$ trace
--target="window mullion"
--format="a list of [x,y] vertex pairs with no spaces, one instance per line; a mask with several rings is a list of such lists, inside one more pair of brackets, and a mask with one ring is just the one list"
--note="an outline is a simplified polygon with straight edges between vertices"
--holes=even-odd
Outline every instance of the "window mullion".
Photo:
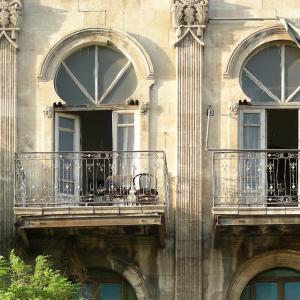
[[93,98],[88,91],[81,83],[66,64],[63,60],[62,65],[63,66],[70,77],[74,82],[77,86],[87,98],[89,100],[93,103],[94,103],[94,99]]
[[285,102],[286,98],[285,93],[285,45],[282,45],[281,48],[281,101],[284,102]]
[[95,98],[94,100],[96,104],[99,97],[98,96],[98,79],[99,73],[98,75],[99,71],[98,73],[99,66],[98,55],[98,45],[96,45],[95,48],[95,67],[94,71],[95,87]]
[[280,104],[281,100],[282,99],[280,99],[260,81],[245,67],[242,69],[244,70],[247,77],[253,82],[262,90],[271,98],[275,101],[279,102]]
[[102,103],[102,102],[105,98],[112,90],[117,84],[118,83],[129,68],[131,65],[131,61],[128,60],[126,64],[120,71],[115,78],[108,88],[106,90],[98,101],[98,103]]
[[278,282],[277,283],[278,299],[279,300],[284,300],[284,282],[281,280]]

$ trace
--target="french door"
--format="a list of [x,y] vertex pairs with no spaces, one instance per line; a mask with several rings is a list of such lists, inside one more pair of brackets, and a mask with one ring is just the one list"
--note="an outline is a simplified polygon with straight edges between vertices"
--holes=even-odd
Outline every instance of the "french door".
[[[106,111],[108,112],[79,113],[75,114],[55,113],[55,151],[57,152],[55,161],[56,169],[55,180],[56,200],[62,202],[70,202],[73,198],[77,203],[80,197],[88,198],[96,194],[109,180],[120,181],[122,185],[130,187],[132,178],[135,173],[139,168],[139,159],[134,151],[139,149],[138,139],[139,133],[137,124],[139,116],[138,112],[128,111]],[[112,156],[89,157],[87,152],[93,152],[97,151],[115,151]],[[84,156],[79,151],[85,151]],[[101,148],[101,144],[105,146],[105,149]]]
[[253,204],[258,204],[283,205],[287,203],[292,204],[298,202],[298,182],[299,178],[298,173],[298,151],[294,150],[299,148],[299,129],[299,111],[295,109],[247,109],[241,110],[240,119],[240,141],[241,149],[250,151],[244,151],[240,153],[239,163],[240,173],[240,193],[252,201]]
[[134,125],[137,124],[139,116],[137,113],[120,111],[115,111],[112,116],[113,132],[113,151],[121,152],[123,153],[121,157],[116,157],[114,160],[114,175],[123,174],[133,174],[139,167],[139,160],[135,151],[139,149],[139,140],[137,139],[138,135],[139,137],[138,126]]
[[79,163],[78,153],[80,149],[80,128],[79,117],[75,115],[59,113],[55,115],[55,155],[55,188],[57,201],[63,204],[64,202],[69,203],[71,199],[79,197],[79,185],[80,175],[78,171]]
[[258,151],[266,148],[265,127],[265,110],[243,110],[240,116],[240,142],[242,150],[250,150],[239,153],[239,172],[240,176],[239,185],[239,198],[244,200],[244,204],[263,205],[265,200],[266,182],[265,166],[266,163],[265,158],[265,153]]

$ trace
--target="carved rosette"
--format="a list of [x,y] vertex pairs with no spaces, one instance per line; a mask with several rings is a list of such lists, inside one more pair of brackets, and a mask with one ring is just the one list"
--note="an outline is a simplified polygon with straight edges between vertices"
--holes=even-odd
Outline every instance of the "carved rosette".
[[199,43],[203,45],[202,37],[204,29],[207,23],[208,19],[208,0],[173,0],[172,10],[173,22],[174,27],[177,29],[177,41],[175,42],[175,46],[179,43],[190,33]]
[[8,39],[11,40],[15,40],[16,38],[16,34],[14,33],[18,30],[20,19],[20,14],[22,7],[22,5],[21,0],[0,0],[0,19],[1,37],[4,36]]

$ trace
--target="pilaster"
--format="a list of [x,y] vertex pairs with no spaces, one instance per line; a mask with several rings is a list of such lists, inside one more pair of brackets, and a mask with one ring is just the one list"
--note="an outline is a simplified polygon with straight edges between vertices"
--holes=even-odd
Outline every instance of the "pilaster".
[[183,299],[196,300],[202,299],[202,255],[201,251],[202,233],[201,196],[202,189],[201,180],[202,138],[202,78],[203,56],[203,35],[207,19],[207,12],[208,0],[178,0],[173,2],[173,24],[177,32],[177,39],[175,43],[177,50],[177,72],[178,88],[177,92],[178,104],[178,176],[176,210],[176,299],[179,300]]
[[16,58],[18,45],[17,42],[17,36],[20,12],[22,7],[21,2],[17,0],[11,1],[0,1],[0,255],[6,255],[12,245],[14,229],[14,217],[13,213],[14,193],[14,159],[16,148],[16,126],[17,78],[16,74],[17,62]]

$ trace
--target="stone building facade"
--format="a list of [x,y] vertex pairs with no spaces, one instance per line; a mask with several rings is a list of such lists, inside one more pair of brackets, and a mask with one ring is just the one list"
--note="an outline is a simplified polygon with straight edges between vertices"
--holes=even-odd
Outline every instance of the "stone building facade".
[[122,0],[1,0],[0,5],[0,114],[0,173],[0,250],[5,255],[11,247],[28,260],[41,253],[51,255],[57,267],[84,286],[83,292],[87,299],[142,299],[165,300],[172,299],[239,300],[268,299],[289,300],[300,294],[300,246],[298,242],[300,221],[298,172],[299,126],[300,54],[297,28],[300,5],[298,0]]

